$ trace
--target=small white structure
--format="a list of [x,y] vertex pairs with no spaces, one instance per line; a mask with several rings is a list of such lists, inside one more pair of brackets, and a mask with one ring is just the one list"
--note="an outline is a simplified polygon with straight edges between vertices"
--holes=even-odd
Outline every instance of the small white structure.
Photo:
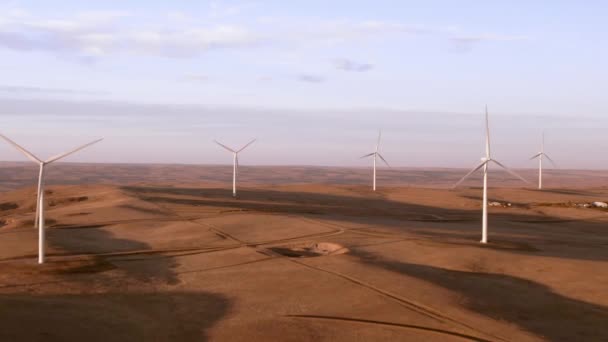
[[592,203],[593,207],[600,208],[608,208],[608,203],[604,202],[597,202],[597,201]]
[[538,183],[538,189],[542,189],[543,175],[543,157],[546,157],[556,169],[557,167],[555,163],[544,151],[544,131],[542,134],[541,147],[541,148],[540,152],[531,157],[530,160],[532,160],[538,158],[539,162]]
[[360,158],[364,158],[368,157],[373,156],[373,187],[372,185],[373,191],[376,191],[376,168],[377,160],[378,156],[389,168],[390,166],[388,163],[379,152],[379,149],[381,137],[381,131],[379,131],[379,133],[378,140],[376,145],[375,152],[370,153],[363,156]]
[[214,140],[216,144],[217,144],[227,150],[233,154],[233,197],[236,197],[236,186],[238,170],[239,165],[238,158],[238,153],[239,153],[256,141],[256,139],[254,139],[248,143],[244,146],[241,149],[237,150],[232,149],[221,143],[216,140]]

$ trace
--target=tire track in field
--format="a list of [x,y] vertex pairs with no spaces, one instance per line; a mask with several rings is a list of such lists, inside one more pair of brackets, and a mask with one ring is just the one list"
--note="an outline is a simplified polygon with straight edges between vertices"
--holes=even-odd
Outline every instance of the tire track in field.
[[449,336],[455,337],[469,341],[490,342],[494,341],[474,336],[442,329],[428,327],[426,326],[398,323],[364,319],[334,316],[314,315],[287,315],[284,317],[304,319],[325,320],[344,322],[359,324],[376,325],[401,328],[403,329],[423,331],[444,336],[448,335]]
[[373,285],[358,279],[342,273],[325,269],[320,267],[310,265],[293,258],[283,257],[291,262],[316,271],[327,273],[340,278],[361,287],[368,289],[394,301],[403,306],[413,311],[435,320],[441,323],[449,322],[483,335],[491,336],[502,341],[509,341],[497,336],[479,330],[472,326],[444,314],[436,310],[415,301],[405,298]]
[[[285,259],[291,262],[317,271],[324,272],[343,279],[377,293],[392,300],[409,309],[444,324],[447,322],[460,326],[468,330],[473,331],[479,334],[492,336],[494,338],[503,341],[509,341],[497,336],[481,331],[465,323],[443,314],[431,308],[417,302],[407,299],[375,286],[364,282],[355,278],[341,273],[310,265],[295,259],[280,255],[265,249],[265,253],[272,255],[276,258]],[[338,227],[334,233],[316,234],[312,234],[307,237],[316,236],[330,236],[344,233],[348,229],[342,226],[319,221],[308,218],[296,217],[301,220],[312,222],[326,226]],[[220,234],[222,234],[238,242],[244,242],[222,231],[218,228],[214,226],[209,228]],[[257,244],[246,244],[247,247],[257,248],[259,246],[271,243],[261,243]],[[282,241],[276,240],[274,243],[282,242],[285,240],[293,240],[307,238],[303,236],[294,238],[286,239]],[[481,338],[473,337],[473,340],[482,341],[491,341]],[[385,237],[390,236],[394,237],[403,235],[397,234],[386,234]],[[205,223],[205,225],[213,226],[211,224]],[[411,238],[417,240],[422,240],[424,239]],[[397,243],[402,241],[393,241]]]

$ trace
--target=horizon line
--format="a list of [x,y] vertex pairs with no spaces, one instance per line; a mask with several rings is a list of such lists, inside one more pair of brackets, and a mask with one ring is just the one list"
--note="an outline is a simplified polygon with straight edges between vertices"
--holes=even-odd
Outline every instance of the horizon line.
[[[210,167],[215,167],[219,166],[232,167],[232,164],[212,164],[190,163],[145,162],[83,162],[62,161],[54,163],[55,165],[64,164],[97,165],[121,165],[144,166],[187,166]],[[296,164],[245,164],[240,167],[258,167],[262,168],[275,167],[283,168],[288,167],[329,168],[356,169],[368,169],[370,166],[350,166],[328,165]],[[408,170],[470,170],[470,167],[440,166],[393,166],[389,168],[383,168],[384,171],[390,171],[391,169]],[[570,172],[583,171],[608,171],[608,168],[551,168],[543,171],[555,172],[556,171],[566,171]],[[4,167],[4,164],[14,163],[17,164],[25,164],[35,166],[32,162],[20,160],[21,161],[8,160],[0,161],[0,167]],[[512,167],[511,169],[531,171],[539,172],[537,167]]]

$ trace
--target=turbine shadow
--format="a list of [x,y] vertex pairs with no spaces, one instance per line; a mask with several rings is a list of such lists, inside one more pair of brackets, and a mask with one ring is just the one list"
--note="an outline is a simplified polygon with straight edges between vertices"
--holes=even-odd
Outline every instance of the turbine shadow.
[[5,341],[109,341],[205,341],[209,339],[208,331],[221,319],[226,315],[231,305],[229,300],[222,295],[203,292],[191,293],[185,292],[155,293],[109,293],[38,295],[12,293],[0,295],[0,321],[2,325],[0,332],[0,340]]
[[608,307],[568,298],[551,291],[547,286],[525,279],[499,274],[458,271],[385,259],[377,255],[359,250],[355,250],[351,253],[358,257],[362,263],[426,281],[453,291],[464,297],[464,307],[497,320],[513,323],[532,333],[552,341],[601,341],[608,340]]
[[[139,241],[115,237],[113,233],[104,230],[104,226],[92,226],[88,227],[78,227],[47,229],[47,242],[55,248],[73,254],[83,254],[92,255],[93,261],[85,262],[81,268],[77,266],[73,269],[61,270],[65,274],[94,272],[104,265],[120,265],[120,269],[129,276],[144,282],[158,281],[170,284],[176,284],[180,282],[173,270],[176,266],[175,260],[169,256],[161,258],[146,254],[137,255],[137,251],[147,251],[151,249],[150,245]],[[132,252],[138,257],[138,261],[121,263],[112,256],[104,256],[99,254],[115,253]],[[79,230],[78,234],[73,234],[72,229],[84,228]]]

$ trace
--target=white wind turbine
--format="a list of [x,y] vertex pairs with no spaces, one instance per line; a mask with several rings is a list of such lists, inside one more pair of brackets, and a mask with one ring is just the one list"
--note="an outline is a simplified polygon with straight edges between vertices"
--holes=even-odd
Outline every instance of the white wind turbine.
[[482,236],[481,243],[487,243],[488,239],[487,228],[488,220],[487,222],[488,214],[488,198],[487,194],[488,182],[488,171],[490,163],[494,163],[499,166],[512,175],[529,184],[529,182],[496,160],[491,158],[489,124],[487,106],[486,107],[485,119],[486,123],[486,142],[485,147],[486,153],[485,157],[481,158],[481,163],[468,173],[453,186],[453,189],[459,185],[471,175],[483,167],[483,192],[482,215]]
[[43,161],[4,135],[0,134],[0,137],[13,146],[31,160],[39,165],[39,173],[36,208],[35,226],[37,226],[39,230],[39,239],[38,244],[39,246],[38,263],[43,265],[45,254],[45,237],[44,204],[44,184],[45,166],[75,153],[100,141],[104,139],[103,138],[93,141],[68,152],[55,156]]
[[232,149],[221,143],[216,140],[214,140],[215,143],[227,150],[233,154],[233,197],[236,197],[236,186],[238,170],[239,165],[238,158],[238,153],[239,153],[256,141],[256,139],[254,139],[238,150],[236,150]]
[[363,156],[360,158],[364,158],[368,157],[373,156],[373,191],[376,191],[376,168],[377,160],[378,156],[389,168],[390,166],[388,163],[379,152],[379,148],[381,137],[381,131],[379,131],[379,133],[378,140],[376,145],[375,152],[370,153]]
[[553,166],[557,168],[556,164],[555,163],[544,151],[544,144],[545,140],[544,131],[542,134],[541,147],[541,148],[540,152],[531,157],[530,160],[532,160],[538,158],[539,162],[538,185],[538,189],[542,189],[542,182],[543,162],[543,157],[545,157],[550,161]]

